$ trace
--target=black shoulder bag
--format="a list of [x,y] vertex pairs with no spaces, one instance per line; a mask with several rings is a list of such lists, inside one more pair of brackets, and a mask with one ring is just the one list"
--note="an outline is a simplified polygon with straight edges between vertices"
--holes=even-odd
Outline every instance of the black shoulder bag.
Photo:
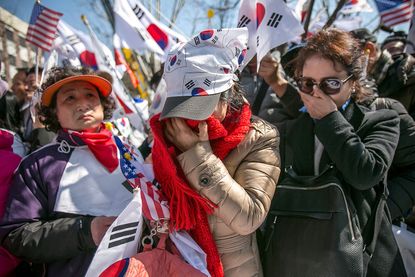
[[[364,276],[375,246],[385,205],[385,186],[376,186],[384,191],[378,191],[373,211],[363,231],[359,227],[359,222],[349,190],[345,188],[334,165],[330,165],[317,176],[298,176],[291,166],[286,167],[284,176],[278,185],[268,217],[262,254],[265,276],[294,277],[314,276],[318,277],[331,276],[341,277]],[[285,165],[292,165],[292,160],[291,152],[286,142]]]

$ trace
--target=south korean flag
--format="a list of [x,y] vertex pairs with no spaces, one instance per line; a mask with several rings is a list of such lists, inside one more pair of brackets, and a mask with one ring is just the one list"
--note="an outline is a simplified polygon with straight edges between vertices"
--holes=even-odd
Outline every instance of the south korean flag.
[[117,218],[109,228],[101,242],[97,250],[86,275],[86,277],[94,277],[98,276],[108,267],[115,262],[122,259],[130,257],[137,253],[138,246],[141,240],[141,235],[143,222],[142,211],[142,202],[140,194],[140,189],[136,188],[133,199],[130,203]]

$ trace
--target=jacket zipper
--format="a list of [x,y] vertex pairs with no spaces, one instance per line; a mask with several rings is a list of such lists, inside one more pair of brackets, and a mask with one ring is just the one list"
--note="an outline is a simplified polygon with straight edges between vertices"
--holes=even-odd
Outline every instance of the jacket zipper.
[[272,239],[275,227],[277,220],[278,215],[277,217],[275,214],[274,219],[272,225],[270,227],[271,231],[270,232],[270,236],[269,234],[268,238],[265,248],[265,252],[267,252]]
[[329,185],[324,185],[316,187],[311,187],[313,188],[307,187],[300,187],[281,185],[277,186],[277,188],[283,188],[297,190],[317,190],[326,188],[331,186],[335,186],[336,187],[340,190],[343,197],[343,200],[346,207],[346,211],[348,219],[348,223],[351,235],[351,239],[354,240],[356,240],[355,234],[352,226],[352,222],[348,204],[346,198],[345,194],[343,190],[340,185],[336,184],[327,184]]

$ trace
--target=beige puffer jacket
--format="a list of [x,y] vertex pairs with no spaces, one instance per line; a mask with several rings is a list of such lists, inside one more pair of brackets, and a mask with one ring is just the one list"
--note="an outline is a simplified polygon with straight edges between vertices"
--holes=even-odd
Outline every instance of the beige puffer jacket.
[[262,276],[262,272],[255,235],[255,231],[263,222],[268,212],[280,172],[279,147],[279,135],[277,130],[261,119],[254,118],[249,132],[236,149],[232,150],[225,160],[221,161],[213,154],[209,143],[199,143],[194,147],[178,156],[178,160],[191,186],[202,195],[218,205],[214,215],[209,217],[210,227],[218,249],[226,276]]

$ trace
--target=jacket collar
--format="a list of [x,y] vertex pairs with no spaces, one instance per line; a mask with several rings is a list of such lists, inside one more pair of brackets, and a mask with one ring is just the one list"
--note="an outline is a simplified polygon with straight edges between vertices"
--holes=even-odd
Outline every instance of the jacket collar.
[[68,132],[61,130],[59,130],[56,138],[57,142],[60,142],[64,140],[71,146],[82,146],[86,145],[82,140],[80,137],[72,135]]

